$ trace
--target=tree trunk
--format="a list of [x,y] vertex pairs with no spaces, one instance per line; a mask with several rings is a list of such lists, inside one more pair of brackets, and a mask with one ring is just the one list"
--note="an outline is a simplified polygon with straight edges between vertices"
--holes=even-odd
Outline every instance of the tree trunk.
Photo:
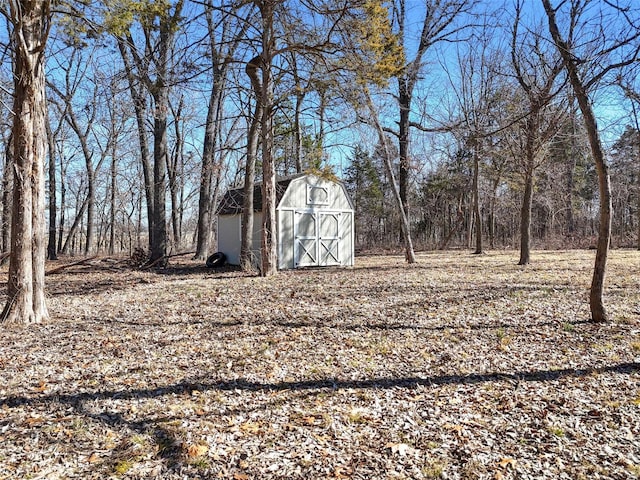
[[475,139],[473,149],[473,180],[472,184],[474,224],[475,238],[475,247],[474,254],[483,254],[483,241],[482,239],[483,235],[482,220],[480,210],[479,179],[479,164],[478,143]]
[[589,98],[578,72],[577,59],[573,55],[570,46],[561,37],[555,18],[555,13],[550,4],[549,0],[542,0],[549,23],[549,30],[562,57],[572,88],[581,111],[598,177],[599,197],[599,205],[600,209],[597,248],[589,300],[592,319],[595,322],[606,322],[608,318],[603,300],[604,285],[606,274],[606,266],[610,242],[611,226],[611,190],[608,166],[601,143],[596,120]]
[[[5,152],[5,159],[4,172],[2,182],[3,189],[2,196],[2,251],[6,252],[10,250],[11,200],[11,193],[13,178],[13,160],[12,145],[13,143],[11,135],[10,135],[7,141]],[[2,262],[2,265],[9,260],[7,256]]]
[[154,154],[153,177],[153,215],[150,228],[152,240],[149,263],[159,266],[167,265],[162,259],[166,257],[167,249],[166,210],[166,175],[167,143],[167,126],[168,92],[162,91],[157,93],[154,99],[156,103],[154,121]]
[[636,189],[637,203],[637,216],[636,220],[637,224],[637,249],[640,250],[640,130],[637,135],[638,137],[639,145],[638,145],[636,154],[638,165],[638,173]]
[[67,237],[62,246],[59,253],[65,254],[69,254],[69,249],[75,237],[77,231],[81,224],[83,216],[87,208],[88,204],[88,196],[86,196],[82,203],[80,208],[77,213],[67,235]]
[[405,246],[405,258],[408,264],[416,263],[416,259],[411,236],[410,226],[401,198],[399,188],[396,182],[391,159],[391,154],[389,150],[386,135],[379,121],[378,113],[375,109],[373,102],[369,94],[367,92],[366,97],[367,104],[378,135],[378,139],[380,144],[383,149],[383,161],[397,206],[400,215],[401,225],[401,232]]
[[7,290],[8,299],[0,318],[4,323],[23,324],[42,322],[48,318],[44,288],[46,247],[45,242],[45,185],[44,164],[47,148],[44,55],[51,17],[50,1],[18,2],[14,0],[9,2],[10,20],[13,24],[14,82],[13,125],[12,129],[14,178],[12,227],[11,232],[11,249]]
[[294,116],[294,125],[295,155],[296,173],[302,173],[303,169],[302,156],[303,158],[302,131],[301,119],[302,111],[302,105],[305,95],[301,91],[301,87],[297,84],[296,93],[296,98]]
[[61,158],[60,192],[60,218],[58,224],[58,237],[57,241],[58,253],[61,253],[61,247],[63,243],[64,231],[65,218],[66,202],[66,185],[65,180],[66,172],[66,168]]
[[501,179],[499,174],[494,180],[492,185],[492,189],[490,201],[489,224],[489,239],[490,249],[495,249],[496,221],[496,208],[498,192],[498,189]]
[[[570,152],[570,156],[566,161],[565,197],[566,221],[566,231],[568,236],[572,238],[575,232],[575,221],[573,213],[573,202],[574,180],[574,172],[576,164],[573,147]],[[573,146],[573,138],[571,141]]]
[[243,208],[241,222],[241,242],[240,263],[243,271],[250,271],[254,270],[253,245],[254,203],[255,169],[258,150],[260,128],[262,115],[262,103],[261,99],[262,89],[262,85],[257,72],[259,67],[261,58],[257,56],[247,64],[246,72],[250,79],[256,98],[255,110],[251,122],[248,134],[244,189],[243,190]]
[[[142,92],[138,88],[138,82],[133,73],[133,67],[127,51],[127,44],[123,38],[118,38],[117,42],[125,68],[125,72],[131,96],[133,101],[140,152],[140,156],[143,176],[147,215],[148,222],[151,223],[153,216],[154,207],[153,202],[153,186],[152,171],[147,131],[146,126],[146,119],[147,107],[145,98]],[[152,232],[149,228],[149,235],[148,248],[151,249],[152,241]]]
[[398,178],[400,199],[407,218],[410,216],[408,195],[409,185],[409,139],[411,98],[411,94],[407,91],[408,87],[406,78],[402,77],[399,83],[400,88],[398,100],[399,104],[399,172]]
[[89,254],[93,247],[95,207],[95,174],[91,163],[91,159],[89,158],[86,165],[87,169],[88,188],[87,195],[87,214],[86,237],[86,241],[84,249],[85,255]]
[[182,213],[181,215],[182,205],[181,184],[180,179],[182,175],[184,161],[183,156],[183,133],[180,127],[180,123],[182,115],[183,102],[185,102],[181,96],[177,111],[173,112],[173,120],[175,136],[175,144],[173,150],[173,154],[166,156],[167,162],[166,166],[167,170],[171,203],[171,220],[173,243],[173,247],[176,251],[180,251],[180,247],[182,236]]
[[117,210],[116,205],[117,177],[117,142],[112,142],[111,165],[110,172],[111,176],[110,195],[110,218],[109,223],[110,227],[109,232],[109,236],[108,251],[110,255],[115,254],[116,230],[116,214]]
[[262,110],[261,135],[262,141],[262,170],[263,174],[262,191],[262,228],[263,232],[261,246],[261,276],[273,276],[277,271],[277,235],[276,212],[276,186],[275,169],[273,159],[273,137],[272,108],[273,97],[270,69],[263,69],[263,92],[264,106]]
[[520,219],[520,257],[518,265],[528,265],[530,262],[530,242],[531,220],[532,207],[533,187],[533,175],[532,166],[528,164],[526,168],[524,179],[524,188]]
[[47,251],[47,259],[52,260],[57,260],[56,228],[57,224],[56,193],[55,149],[55,140],[47,118],[46,125],[49,153],[48,159],[49,203],[49,229]]
[[262,57],[260,66],[262,74],[261,96],[262,108],[261,122],[262,164],[263,179],[262,188],[262,228],[261,251],[261,276],[270,276],[277,273],[277,234],[276,211],[276,188],[275,169],[273,155],[273,93],[272,66],[274,42],[274,14],[275,0],[258,0],[262,19]]
[[215,205],[213,203],[213,194],[212,194],[215,165],[215,148],[217,143],[218,131],[218,118],[219,104],[221,96],[218,88],[216,88],[216,79],[214,78],[208,106],[203,144],[203,155],[200,186],[199,191],[198,218],[197,230],[196,253],[194,258],[200,260],[205,260],[209,253],[211,241],[211,228]]

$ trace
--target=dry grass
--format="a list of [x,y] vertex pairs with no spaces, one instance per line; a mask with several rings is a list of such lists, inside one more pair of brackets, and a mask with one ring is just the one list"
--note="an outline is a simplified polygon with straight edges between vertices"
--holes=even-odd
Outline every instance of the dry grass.
[[59,478],[345,479],[510,478],[640,478],[640,251],[612,251],[606,297],[613,322],[606,325],[589,324],[587,302],[593,251],[535,252],[532,266],[518,268],[515,252],[496,252],[476,257],[463,252],[421,254],[417,266],[406,266],[399,256],[358,257],[356,268],[284,272],[274,278],[247,277],[234,270],[214,272],[187,261],[160,272],[131,270],[105,260],[72,267],[47,278],[52,322],[21,329],[4,326],[0,346],[0,479]]

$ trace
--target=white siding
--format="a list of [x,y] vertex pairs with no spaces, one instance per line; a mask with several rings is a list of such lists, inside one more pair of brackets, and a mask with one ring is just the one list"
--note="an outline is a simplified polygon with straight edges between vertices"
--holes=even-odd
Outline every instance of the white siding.
[[222,215],[218,217],[218,250],[226,255],[228,264],[239,265],[239,261],[241,238],[241,231],[240,227],[241,215]]
[[293,210],[278,210],[278,254],[279,258],[278,265],[279,269],[294,269],[294,214]]
[[[218,250],[227,256],[227,262],[232,265],[240,265],[241,235],[241,214],[235,215],[222,215],[218,217]],[[262,213],[254,213],[253,244],[254,264],[257,266],[260,262],[260,249]]]
[[318,209],[335,211],[348,210],[352,210],[352,206],[346,193],[342,185],[331,181],[310,175],[308,175],[292,180],[279,205],[279,209]]

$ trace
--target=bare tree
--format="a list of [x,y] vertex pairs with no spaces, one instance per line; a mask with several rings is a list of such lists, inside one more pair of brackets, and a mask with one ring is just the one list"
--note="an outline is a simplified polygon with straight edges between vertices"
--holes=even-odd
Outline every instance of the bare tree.
[[[638,250],[640,250],[640,110],[640,88],[634,88],[633,83],[626,80],[619,76],[617,82],[622,89],[625,95],[631,102],[632,117],[636,133],[639,146],[636,152],[638,173],[638,178],[636,187],[637,193],[637,203],[636,207],[638,216],[637,219],[637,229],[636,245]],[[636,82],[638,80],[636,71]]]
[[[119,14],[126,18],[126,12],[110,11],[111,17],[110,28],[115,35],[131,82],[131,93],[136,107],[141,109],[144,104],[144,93],[137,89],[137,82],[142,84],[153,100],[153,151],[152,208],[149,220],[150,226],[150,264],[162,266],[167,262],[166,188],[167,184],[166,171],[168,151],[167,139],[169,104],[169,94],[172,84],[171,78],[173,74],[172,61],[176,59],[172,56],[176,33],[182,19],[183,0],[178,0],[174,3],[168,2],[160,8],[155,4],[148,5],[136,12],[140,19],[141,39],[137,43],[132,32],[132,24],[122,25]],[[145,145],[141,139],[141,149]]]
[[554,134],[562,123],[562,106],[554,105],[550,107],[550,103],[560,87],[556,86],[556,81],[563,68],[562,60],[554,51],[548,52],[539,30],[535,26],[522,34],[522,0],[517,0],[515,7],[516,12],[512,30],[511,47],[511,62],[516,80],[523,92],[526,103],[524,117],[520,122],[524,141],[522,152],[522,166],[524,182],[524,188],[520,219],[520,254],[519,265],[530,264],[531,248],[531,217],[535,172],[544,160],[543,150],[546,143]]
[[486,22],[479,32],[468,45],[467,52],[460,51],[458,57],[459,81],[449,71],[449,76],[457,105],[460,120],[455,130],[463,149],[467,151],[471,160],[472,180],[472,225],[475,237],[474,254],[483,254],[483,223],[481,214],[480,173],[482,164],[489,151],[489,145],[492,137],[511,122],[504,118],[503,108],[508,99],[508,89],[501,74],[503,58],[499,50],[491,41],[493,28]]
[[[96,176],[109,151],[109,143],[112,137],[105,139],[106,146],[99,148],[101,154],[96,162],[95,157],[96,145],[91,142],[91,137],[95,135],[94,127],[99,114],[98,85],[94,79],[89,80],[87,72],[91,65],[93,52],[89,52],[88,57],[84,57],[85,49],[75,46],[64,60],[58,62],[64,73],[63,79],[64,84],[61,88],[53,81],[48,81],[48,86],[58,97],[63,104],[61,108],[61,117],[70,127],[77,137],[84,160],[87,178],[86,234],[84,253],[87,254],[94,248],[96,200]],[[82,108],[77,105],[78,97],[82,97]],[[80,91],[84,88],[89,88],[91,91]]]
[[[596,256],[589,298],[592,321],[597,322],[606,322],[608,317],[603,300],[604,285],[611,230],[611,190],[608,164],[604,152],[590,94],[598,84],[610,73],[637,62],[640,57],[640,17],[637,6],[632,1],[624,2],[605,2],[594,6],[587,0],[573,0],[569,1],[568,27],[564,35],[560,30],[557,17],[561,7],[568,2],[562,2],[556,7],[552,6],[551,0],[541,0],[548,20],[549,32],[562,58],[567,75],[582,114],[598,176],[600,214]],[[578,40],[578,28],[593,24],[595,22],[593,29],[582,33],[590,35],[589,42],[582,38]],[[613,38],[606,36],[605,22],[619,27],[617,35]],[[596,8],[592,18],[586,19],[591,8]],[[616,60],[612,60],[612,54],[616,54]],[[586,50],[579,51],[578,45]],[[589,55],[581,58],[582,53]]]
[[[224,119],[224,104],[228,73],[234,57],[251,23],[248,18],[238,19],[238,12],[235,7],[231,9],[215,8],[212,0],[205,0],[205,15],[208,32],[208,48],[211,60],[212,76],[204,134],[199,199],[196,251],[195,259],[205,260],[210,249],[212,225],[219,181],[222,170],[221,154],[216,155],[220,140],[222,126]],[[218,19],[213,17],[216,12],[220,14]],[[247,15],[252,15],[251,10]]]
[[14,176],[10,259],[7,292],[8,299],[0,317],[6,323],[22,324],[42,322],[49,317],[45,300],[45,262],[46,254],[44,213],[45,207],[45,184],[44,165],[47,150],[45,80],[45,50],[51,24],[51,5],[49,0],[30,1],[8,0],[9,20],[12,27],[12,43],[14,54],[14,84],[13,123],[12,131]]
[[[407,58],[405,67],[397,73],[398,91],[397,98],[399,110],[398,131],[394,132],[398,139],[400,161],[398,178],[400,195],[405,213],[409,217],[409,205],[408,194],[411,168],[410,153],[410,138],[411,128],[423,129],[424,126],[411,121],[411,114],[415,88],[421,78],[425,63],[424,60],[428,51],[441,43],[454,42],[461,31],[469,27],[468,16],[476,4],[477,0],[427,0],[424,4],[422,11],[422,24],[417,47],[412,58]],[[414,12],[407,13],[407,0],[396,0],[393,4],[393,11],[399,37],[404,44],[405,52],[412,50],[409,44],[416,41],[407,31],[408,23],[415,21]]]
[[[48,171],[49,193],[49,231],[47,249],[47,258],[51,260],[57,260],[57,244],[56,240],[57,214],[56,198],[57,194],[56,167],[56,152],[55,139],[56,133],[51,130],[50,121],[47,117],[46,127],[48,146]],[[60,128],[60,123],[58,128]]]
[[372,121],[378,137],[378,142],[381,147],[384,166],[400,216],[401,228],[402,237],[404,241],[405,253],[405,258],[408,264],[416,263],[416,259],[410,229],[409,221],[400,194],[400,190],[396,180],[393,167],[391,151],[389,147],[387,136],[379,120],[379,114],[376,109],[370,94],[366,89],[364,95],[366,104],[371,116]]

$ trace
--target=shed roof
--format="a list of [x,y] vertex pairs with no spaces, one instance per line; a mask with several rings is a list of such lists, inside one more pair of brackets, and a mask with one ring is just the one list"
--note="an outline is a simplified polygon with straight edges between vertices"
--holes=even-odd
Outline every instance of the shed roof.
[[[233,215],[242,213],[244,198],[244,187],[229,189],[222,198],[218,206],[217,215]],[[287,189],[292,180],[305,176],[306,175],[302,173],[284,177],[282,177],[276,180],[276,205],[279,204]],[[254,185],[254,212],[261,212],[263,208],[262,201],[262,181]]]

